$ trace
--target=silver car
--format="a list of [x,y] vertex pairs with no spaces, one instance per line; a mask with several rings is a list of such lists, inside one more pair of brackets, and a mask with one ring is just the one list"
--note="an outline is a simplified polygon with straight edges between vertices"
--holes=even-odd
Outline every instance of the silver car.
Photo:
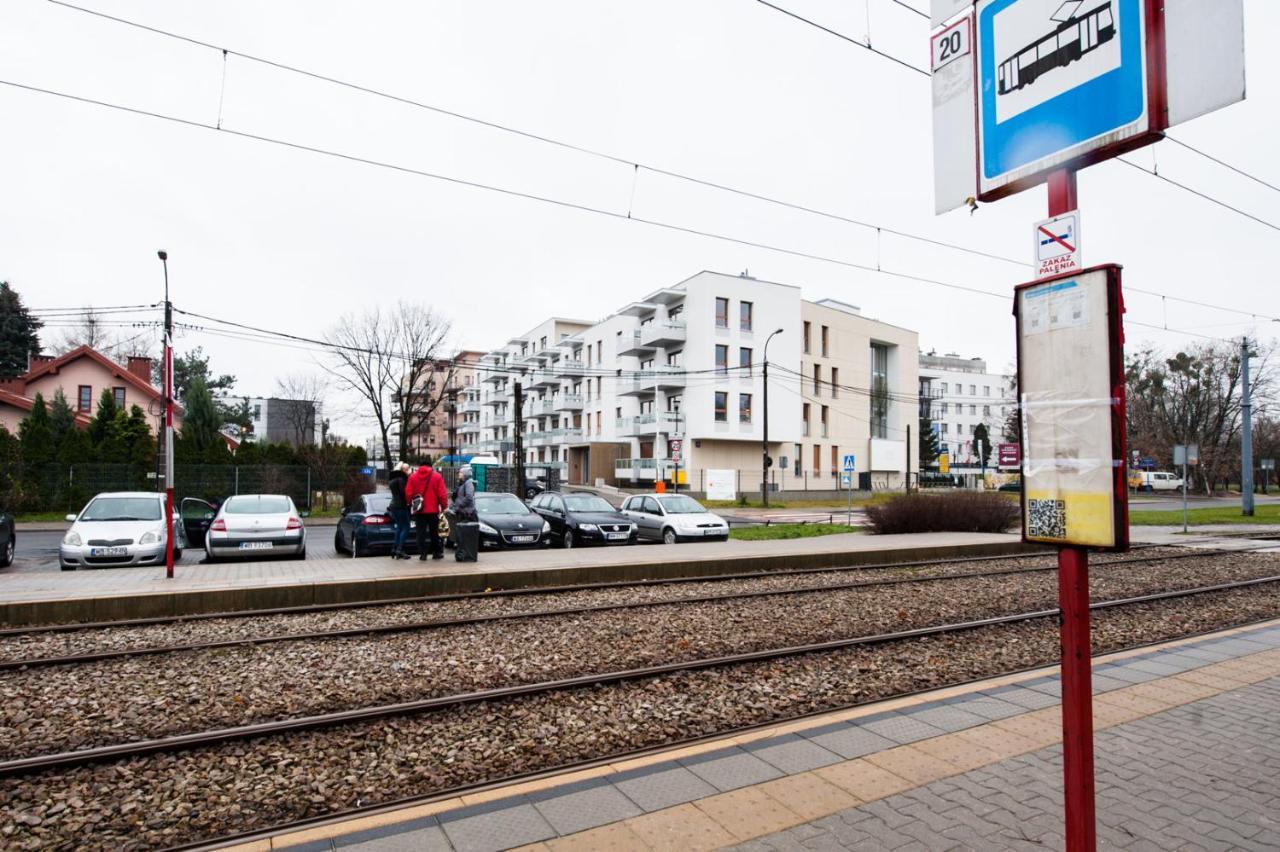
[[[163,495],[151,492],[100,493],[92,499],[78,515],[67,515],[66,519],[73,523],[58,548],[61,570],[68,571],[83,567],[120,567],[165,564],[166,528]],[[181,524],[175,520],[174,531],[174,556],[179,559],[186,543]]]
[[205,536],[204,545],[206,556],[209,561],[227,557],[249,557],[271,555],[289,555],[305,559],[306,536],[301,514],[296,508],[291,498],[285,495],[237,495],[226,499],[219,508]]
[[672,544],[682,541],[705,540],[727,540],[729,536],[729,525],[722,517],[710,512],[693,498],[682,494],[654,494],[629,496],[621,510],[637,524],[640,539],[656,541]]

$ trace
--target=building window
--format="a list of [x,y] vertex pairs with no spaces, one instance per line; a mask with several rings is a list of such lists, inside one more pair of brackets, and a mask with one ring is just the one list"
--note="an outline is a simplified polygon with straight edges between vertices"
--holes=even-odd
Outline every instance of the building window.
[[945,423],[940,423],[940,430],[941,434],[945,435],[949,433],[949,424]]
[[598,411],[596,413],[596,433],[598,434],[602,433],[602,412]]
[[679,367],[682,362],[682,350],[679,350],[667,353],[666,360],[667,365],[671,367]]
[[942,401],[939,406],[939,413],[942,415],[946,415],[948,412],[948,403]]
[[832,367],[831,370],[831,397],[836,399],[839,395],[839,386],[838,368]]
[[830,453],[831,465],[831,472],[832,476],[836,476],[841,467],[838,446],[832,444]]
[[717,344],[715,347],[715,365],[717,374],[723,375],[727,374],[728,345]]
[[969,408],[969,412],[971,416],[976,416],[977,412],[977,408],[976,404],[970,404]]
[[983,416],[991,416],[991,406],[987,405],[983,405]]
[[888,357],[888,346],[872,343],[870,349],[871,382],[870,407],[870,437],[884,439],[888,434],[889,392],[887,363]]
[[752,394],[746,393],[739,393],[739,423],[752,423]]
[[802,434],[804,437],[808,437],[810,433],[810,403],[802,403]]
[[811,323],[808,321],[804,321],[802,331],[802,349],[804,354],[810,354],[810,343]]
[[817,364],[814,365],[813,384],[813,396],[820,396],[821,370],[821,366]]
[[976,396],[976,386],[971,384],[969,387],[969,394],[972,398]]
[[740,347],[739,354],[739,363],[741,375],[749,377],[753,374],[751,368],[753,349],[745,347]]
[[78,409],[84,411],[90,411],[92,403],[92,386],[82,385],[78,387]]
[[721,328],[728,328],[729,300],[726,298],[717,297],[715,303],[715,317],[716,327]]
[[828,431],[828,406],[822,406],[820,415],[821,421],[821,437],[825,438],[829,436]]
[[714,402],[715,407],[714,418],[716,422],[727,422],[727,392],[721,391],[716,391]]
[[815,477],[820,474],[821,462],[821,446],[816,444],[813,447],[812,459],[813,473]]
[[751,331],[753,326],[753,303],[745,301],[740,301],[740,330],[745,331]]
[[800,477],[802,474],[802,445],[798,444],[794,444],[794,452],[793,473],[796,477]]
[[126,392],[124,387],[113,387],[112,389],[114,401],[117,408],[123,410],[125,406],[125,396]]
[[955,394],[959,395],[963,395],[963,388],[961,384],[957,383],[954,386],[955,390]]
[[990,386],[984,386],[983,391],[984,389],[984,397],[990,397],[991,393]]
[[821,353],[822,357],[829,357],[829,328],[824,325],[821,328]]

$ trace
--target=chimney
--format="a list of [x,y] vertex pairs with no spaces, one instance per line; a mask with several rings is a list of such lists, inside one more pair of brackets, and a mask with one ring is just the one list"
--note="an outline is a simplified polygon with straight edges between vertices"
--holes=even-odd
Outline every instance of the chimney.
[[30,369],[34,369],[44,364],[55,360],[57,356],[41,354],[37,354],[30,357]]
[[127,366],[128,372],[140,378],[147,383],[150,384],[152,380],[152,358],[143,356],[129,356]]
[[9,378],[7,379],[0,379],[0,391],[4,391],[20,395],[24,395],[25,391],[25,382],[20,378]]

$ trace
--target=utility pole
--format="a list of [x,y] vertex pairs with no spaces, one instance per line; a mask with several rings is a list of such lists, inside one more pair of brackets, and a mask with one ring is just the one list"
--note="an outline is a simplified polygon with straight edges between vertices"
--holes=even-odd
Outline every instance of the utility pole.
[[[673,463],[673,490],[679,492],[679,480],[680,456],[684,451],[683,441],[681,439],[681,448],[679,453],[674,454]],[[675,426],[673,434],[680,435],[680,411],[677,407],[674,412],[675,416]]]
[[905,473],[905,492],[910,495],[911,489],[910,477],[911,469],[911,428],[909,423],[906,428],[906,466]]
[[1252,407],[1249,368],[1250,349],[1247,335],[1242,342],[1242,410],[1243,424],[1241,444],[1242,448],[1242,516],[1254,515],[1252,427]]
[[173,329],[172,306],[169,297],[169,286],[167,270],[167,252],[161,249],[157,254],[163,265],[165,290],[164,307],[163,389],[165,411],[164,415],[165,483],[166,545],[165,549],[166,577],[172,579],[174,575],[174,524],[173,509],[174,487],[173,410],[174,406],[173,393],[174,389],[173,374]]
[[453,466],[459,466],[458,453],[456,443],[456,422],[457,400],[456,371],[456,360],[451,361],[448,379],[448,385],[446,411],[449,417],[449,445],[450,461]]
[[763,349],[762,389],[763,405],[762,465],[762,504],[767,509],[769,505],[769,486],[768,475],[772,460],[769,455],[769,445],[768,430],[769,426],[768,405],[768,361],[767,352],[769,343],[775,335],[782,333],[783,329],[779,328],[769,335]]
[[514,401],[514,447],[517,488],[517,497],[523,501],[526,492],[525,471],[523,453],[523,396],[522,387],[520,381],[515,381],[513,385]]

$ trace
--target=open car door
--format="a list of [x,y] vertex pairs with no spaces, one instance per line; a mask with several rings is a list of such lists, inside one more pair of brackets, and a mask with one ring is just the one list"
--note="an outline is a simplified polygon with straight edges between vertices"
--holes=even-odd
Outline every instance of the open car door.
[[203,547],[207,532],[216,514],[216,509],[212,504],[199,498],[189,497],[181,499],[179,512],[183,530],[189,547]]

